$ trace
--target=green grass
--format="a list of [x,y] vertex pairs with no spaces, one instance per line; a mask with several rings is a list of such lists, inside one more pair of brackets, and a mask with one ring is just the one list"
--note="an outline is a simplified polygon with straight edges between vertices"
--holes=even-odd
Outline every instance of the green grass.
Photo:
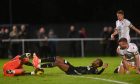
[[[116,84],[112,82],[102,81],[104,80],[98,80],[87,78],[83,78],[75,76],[69,76],[67,75],[62,71],[58,68],[57,67],[53,68],[46,68],[45,70],[45,74],[41,76],[26,76],[10,77],[4,77],[2,73],[2,67],[5,62],[9,60],[4,60],[0,59],[0,84],[102,84]],[[100,57],[102,58],[104,62],[109,64],[109,67],[102,73],[104,74],[98,75],[83,75],[84,77],[101,78],[113,80],[125,82],[132,84],[139,84],[140,79],[140,75],[136,74],[133,72],[129,74],[125,75],[121,75],[115,74],[113,72],[116,67],[120,64],[121,59],[118,57]],[[65,59],[66,59],[72,64],[75,66],[83,66],[90,65],[91,61],[97,58],[95,57],[78,58],[70,58],[66,57]],[[29,71],[33,71],[33,67],[25,66],[24,65],[25,70]]]

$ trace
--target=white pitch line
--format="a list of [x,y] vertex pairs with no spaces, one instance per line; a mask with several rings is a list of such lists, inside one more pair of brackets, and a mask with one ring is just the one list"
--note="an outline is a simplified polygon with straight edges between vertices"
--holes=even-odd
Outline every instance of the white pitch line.
[[71,77],[75,77],[76,78],[77,77],[90,79],[95,80],[100,80],[110,82],[120,84],[130,84],[130,83],[119,81],[107,79],[102,78],[92,77],[80,76],[69,76]]

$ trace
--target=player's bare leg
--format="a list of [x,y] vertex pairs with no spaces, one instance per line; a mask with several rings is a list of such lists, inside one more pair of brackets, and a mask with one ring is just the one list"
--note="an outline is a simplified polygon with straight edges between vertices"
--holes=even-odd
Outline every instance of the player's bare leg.
[[70,65],[70,63],[61,57],[59,56],[56,57],[55,65],[61,69],[61,70],[66,71],[69,69]]
[[[45,58],[42,60],[41,58],[41,62],[42,62],[45,64],[41,64],[41,66],[39,67],[44,68],[49,68],[57,66],[58,67],[63,71],[67,71],[69,69],[70,63],[68,62],[63,58],[59,56],[56,56],[54,61],[53,59],[52,61],[53,57],[51,60],[51,58],[47,59],[49,58]],[[52,59],[51,63],[50,63],[44,63],[49,61],[50,62],[50,59],[51,61]],[[47,61],[47,60],[48,60],[48,61]]]
[[69,69],[69,65],[62,63],[57,63],[56,66],[58,67],[63,71],[67,71]]

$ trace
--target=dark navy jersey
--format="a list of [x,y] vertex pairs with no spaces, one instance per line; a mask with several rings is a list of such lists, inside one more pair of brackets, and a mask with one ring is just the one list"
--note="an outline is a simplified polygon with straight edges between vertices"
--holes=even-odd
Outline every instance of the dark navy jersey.
[[104,69],[100,71],[102,71],[102,72],[98,71],[98,69],[94,67],[90,66],[85,66],[87,67],[83,66],[79,66],[81,67],[75,67],[75,69],[78,73],[83,74],[99,74],[103,72]]
[[68,62],[69,61],[64,60],[64,63],[68,65],[69,65],[69,67],[67,71],[65,71],[66,74],[71,75],[76,75],[89,74],[101,74],[104,70],[104,68],[102,68],[99,72],[98,69],[96,67],[90,66],[81,66],[75,67]]
[[103,67],[99,72],[97,68],[90,66],[82,66],[76,67],[70,66],[68,70],[69,71],[66,71],[67,74],[72,75],[76,75],[89,74],[100,74],[104,71]]

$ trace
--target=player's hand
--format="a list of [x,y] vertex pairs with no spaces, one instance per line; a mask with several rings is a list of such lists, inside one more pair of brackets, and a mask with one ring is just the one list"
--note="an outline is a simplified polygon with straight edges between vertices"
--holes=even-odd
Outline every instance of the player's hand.
[[115,38],[113,34],[111,36],[111,40],[115,40]]
[[107,68],[109,66],[107,65],[109,64],[105,63],[102,68]]
[[31,75],[35,75],[35,71],[33,71],[32,70]]
[[37,56],[36,53],[33,53],[33,57]]

